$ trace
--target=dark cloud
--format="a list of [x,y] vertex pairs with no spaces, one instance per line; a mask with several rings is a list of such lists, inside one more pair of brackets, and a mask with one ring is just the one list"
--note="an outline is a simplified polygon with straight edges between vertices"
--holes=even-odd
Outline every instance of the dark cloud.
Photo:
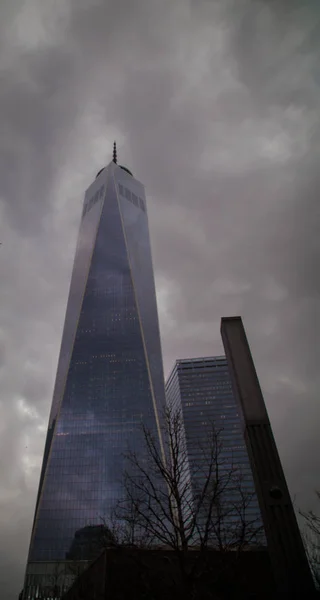
[[117,137],[120,157],[146,185],[166,373],[178,357],[223,353],[218,324],[222,315],[242,314],[291,491],[305,508],[312,505],[314,488],[319,486],[318,400],[319,278],[319,108],[319,9],[316,2],[231,0],[190,2],[61,0],[52,3],[3,1],[0,11],[1,129],[0,153],[0,361],[0,528],[7,545],[1,565],[2,590],[8,600],[16,598],[22,582],[65,310],[83,194],[98,169],[109,159],[112,141]]

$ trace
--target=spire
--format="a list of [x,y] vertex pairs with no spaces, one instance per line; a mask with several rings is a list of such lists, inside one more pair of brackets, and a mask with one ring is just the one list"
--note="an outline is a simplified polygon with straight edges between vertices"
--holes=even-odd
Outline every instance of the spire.
[[117,156],[116,141],[114,141],[113,150],[113,161],[116,165],[117,163]]

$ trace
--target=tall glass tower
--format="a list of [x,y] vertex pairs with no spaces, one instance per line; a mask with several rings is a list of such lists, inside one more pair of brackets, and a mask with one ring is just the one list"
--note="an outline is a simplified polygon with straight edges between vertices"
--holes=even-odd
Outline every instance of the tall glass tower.
[[157,435],[161,446],[159,416],[165,404],[164,381],[155,288],[144,186],[125,168],[118,165],[115,145],[113,161],[98,173],[95,180],[86,191],[73,269],[46,443],[29,552],[24,597],[35,598],[40,579],[42,587],[49,587],[54,568],[71,558],[73,548],[77,547],[76,558],[84,560],[90,559],[87,543],[81,543],[82,538],[90,537],[103,518],[108,518],[123,493],[122,476],[125,466],[125,454],[129,449],[139,453],[143,452],[141,422]]
[[[207,463],[202,466],[203,450],[212,441],[212,426],[216,432],[218,444],[221,445],[221,451],[217,459],[220,475],[226,481],[230,476],[230,482],[226,484],[222,499],[223,511],[226,515],[223,520],[223,537],[226,544],[230,544],[245,520],[247,529],[256,533],[252,538],[252,544],[265,544],[265,538],[262,529],[262,521],[251,468],[242,429],[242,416],[233,393],[227,360],[224,356],[177,360],[166,383],[167,400],[172,407],[181,411],[183,422],[186,448],[190,471],[191,485],[194,496],[204,487],[207,476],[205,470]],[[241,477],[241,483],[235,487],[233,473]]]

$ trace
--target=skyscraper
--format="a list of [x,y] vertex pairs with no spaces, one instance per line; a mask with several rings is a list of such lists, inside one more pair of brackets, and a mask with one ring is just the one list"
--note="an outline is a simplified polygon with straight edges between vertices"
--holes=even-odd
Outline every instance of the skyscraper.
[[[25,586],[25,598],[33,598],[38,584],[46,585],[46,574],[52,573],[52,564],[61,564],[75,545],[75,536],[90,536],[103,517],[107,519],[122,495],[122,476],[126,461],[124,455],[130,449],[143,453],[141,422],[161,438],[159,423],[159,415],[165,403],[164,383],[160,339],[144,186],[125,168],[118,165],[115,145],[113,161],[98,173],[95,180],[86,191],[73,269],[50,417],[30,545]],[[82,560],[91,559],[86,553],[87,544],[83,544]]]
[[[248,498],[252,498],[245,510],[245,517],[247,524],[251,524],[251,530],[257,530],[262,524],[258,501],[255,495],[255,488],[248,455],[244,439],[241,423],[241,416],[232,389],[232,385],[227,362],[225,356],[177,360],[166,383],[166,396],[170,405],[181,410],[184,425],[185,441],[189,464],[191,481],[191,485],[194,495],[204,486],[207,475],[204,468],[200,468],[203,455],[203,449],[212,437],[212,426],[217,434],[217,440],[221,447],[221,452],[217,460],[220,471],[227,470],[224,480],[230,476],[233,471],[235,475],[240,476],[239,489],[235,489],[234,478],[226,488],[223,500],[225,506],[233,503],[239,512],[241,499],[239,495],[239,490]],[[239,518],[231,508],[227,511],[229,520],[225,522],[225,530],[235,531],[233,525]],[[253,542],[264,542],[264,534],[259,534]]]

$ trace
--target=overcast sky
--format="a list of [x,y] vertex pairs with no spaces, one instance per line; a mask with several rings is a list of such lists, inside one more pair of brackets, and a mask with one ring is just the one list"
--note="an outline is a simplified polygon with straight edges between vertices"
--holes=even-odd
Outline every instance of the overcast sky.
[[320,174],[319,3],[315,0],[115,0],[2,0],[0,11],[0,153],[0,479],[0,598],[13,600],[21,590],[47,424],[84,190],[111,156],[113,139],[117,138],[120,158],[146,186],[165,368],[167,374],[177,357],[223,354],[219,329],[221,316],[242,315],[291,492],[299,506],[307,507],[313,504],[313,490],[320,487],[319,398],[319,336]]

